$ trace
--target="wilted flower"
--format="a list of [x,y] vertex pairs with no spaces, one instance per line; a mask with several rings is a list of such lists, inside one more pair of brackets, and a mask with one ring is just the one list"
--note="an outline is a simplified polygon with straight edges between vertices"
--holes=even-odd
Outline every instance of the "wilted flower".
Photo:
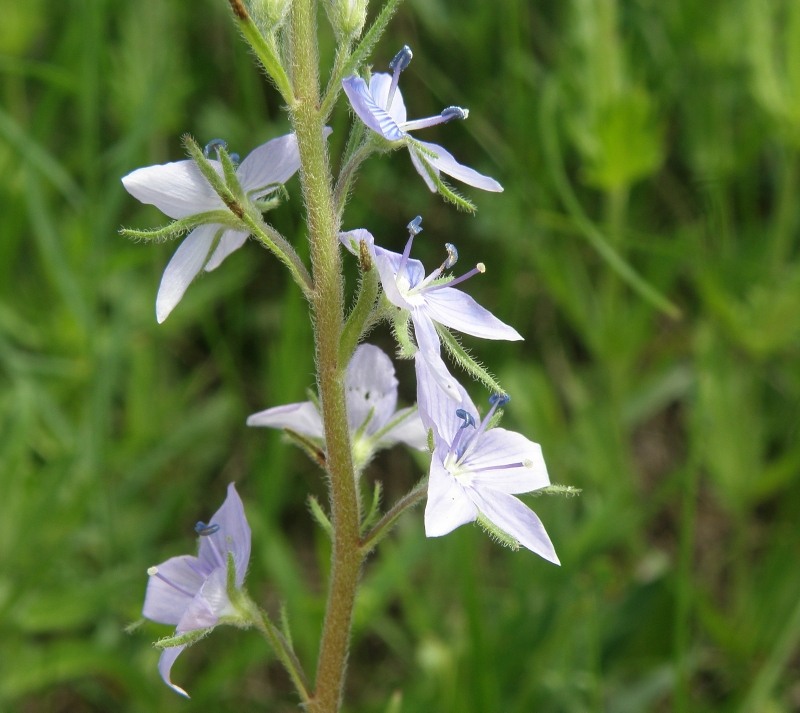
[[[397,381],[391,360],[381,349],[368,343],[357,347],[348,365],[345,376],[346,402],[349,429],[351,434],[354,460],[357,469],[363,468],[376,451],[401,442],[419,450],[426,447],[426,435],[416,409],[412,407],[397,410]],[[271,408],[252,415],[247,420],[247,425],[288,429],[324,443],[323,423],[316,403],[309,401]]]
[[390,142],[402,142],[408,149],[415,168],[425,181],[432,192],[441,191],[440,171],[478,189],[495,192],[503,191],[502,186],[495,180],[461,164],[441,146],[411,138],[409,132],[468,117],[468,110],[454,106],[444,109],[440,115],[408,122],[405,104],[398,88],[399,74],[409,65],[412,55],[411,51],[406,45],[395,57],[390,65],[394,74],[376,73],[371,76],[369,85],[358,75],[351,75],[342,81],[343,88],[356,114],[370,129]]
[[[153,205],[173,219],[180,219],[212,211],[227,210],[227,206],[192,159],[140,168],[122,178],[123,185],[129,193],[142,202]],[[214,222],[203,224],[193,229],[182,242],[165,269],[158,292],[156,306],[157,322],[163,322],[179,302],[189,285],[201,270],[210,271],[219,266],[225,258],[244,244],[250,233]],[[236,178],[245,194],[251,201],[262,199],[276,190],[298,171],[300,163],[297,141],[294,134],[288,134],[263,144],[251,152],[236,169]],[[222,177],[222,163],[210,158],[209,162]],[[206,149],[221,146],[224,142],[214,141]]]
[[458,404],[444,395],[434,382],[426,361],[418,355],[415,359],[420,413],[425,427],[433,430],[434,448],[429,472],[428,497],[424,518],[427,537],[443,536],[462,525],[479,519],[550,562],[560,564],[554,548],[538,516],[513,495],[538,490],[549,485],[549,479],[540,446],[518,433],[497,427],[489,427],[497,407],[507,402],[507,397],[493,397],[490,409],[482,421],[467,392],[459,384],[460,400]]
[[207,634],[220,622],[241,623],[242,617],[230,600],[228,589],[228,559],[232,557],[235,574],[234,580],[236,589],[242,588],[250,556],[251,532],[244,513],[242,502],[233,484],[229,484],[225,501],[207,524],[198,521],[195,531],[200,535],[198,556],[185,555],[174,557],[148,570],[149,577],[143,610],[144,617],[159,623],[175,625],[177,644],[163,649],[158,666],[162,678],[175,691],[187,697],[187,692],[170,681],[171,666],[187,645]]

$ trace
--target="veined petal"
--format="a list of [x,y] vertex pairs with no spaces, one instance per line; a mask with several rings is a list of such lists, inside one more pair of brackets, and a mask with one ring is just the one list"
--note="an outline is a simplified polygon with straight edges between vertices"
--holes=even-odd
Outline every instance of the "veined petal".
[[457,403],[461,402],[462,394],[458,383],[449,372],[441,356],[439,336],[432,321],[422,309],[414,308],[411,312],[411,316],[414,327],[414,331],[420,355],[440,389],[451,399]]
[[227,551],[233,554],[236,570],[236,586],[242,586],[249,561],[251,548],[251,530],[245,516],[243,505],[233,483],[228,486],[226,500],[209,521],[209,525],[219,525],[217,531],[210,535],[200,537],[199,556],[200,560],[208,565],[210,570],[220,567],[225,571],[227,567]]
[[369,90],[373,99],[378,106],[385,109],[400,127],[407,121],[407,113],[401,91],[397,87],[390,107],[386,108],[388,96],[392,81],[392,75],[385,73],[377,73],[372,75],[370,79]]
[[163,579],[154,574],[149,576],[143,609],[143,616],[153,621],[164,624],[177,625],[192,600],[202,585],[205,576],[197,556],[185,555],[171,558],[156,567]]
[[484,175],[460,163],[447,151],[441,146],[431,143],[419,141],[421,145],[436,156],[432,157],[418,152],[420,160],[432,165],[435,169],[474,187],[491,192],[502,192],[504,188],[494,179]]
[[253,150],[242,162],[237,169],[237,177],[244,191],[252,198],[260,198],[272,191],[280,184],[285,183],[296,173],[300,166],[300,159],[296,136],[294,132],[271,140]]
[[394,368],[390,359],[382,350],[375,346],[363,343],[357,347],[348,365],[345,377],[346,401],[348,420],[351,432],[360,429],[366,420],[370,419],[365,431],[365,435],[371,435],[384,426],[395,412],[397,401],[397,381]]
[[230,230],[226,230],[221,236],[219,242],[206,263],[204,267],[205,272],[209,272],[215,269],[231,254],[240,248],[246,241],[250,233],[240,231]]
[[354,111],[368,127],[388,140],[393,141],[403,140],[405,133],[400,129],[395,119],[382,107],[377,104],[364,80],[356,75],[352,75],[342,80],[342,85]]
[[245,423],[249,426],[267,427],[292,430],[300,434],[313,438],[324,438],[324,432],[321,418],[315,406],[310,402],[299,402],[275,407],[250,415]]
[[517,341],[524,339],[514,328],[504,323],[475,301],[471,296],[455,288],[443,287],[435,290],[429,290],[425,292],[426,309],[433,320],[458,331],[478,337],[488,339]]
[[[547,486],[550,482],[540,445],[531,441],[521,434],[501,428],[492,428],[481,435],[474,451],[468,452],[462,466],[473,473],[469,482],[476,488],[490,488],[511,494],[532,492]],[[521,463],[521,467],[513,468],[503,467],[513,463]]]
[[395,254],[385,251],[377,252],[377,247],[373,251],[375,266],[378,270],[382,287],[388,300],[397,307],[407,310],[411,310],[413,306],[406,297],[400,290],[398,286],[397,267],[397,260],[392,258]]
[[162,323],[181,300],[191,282],[202,269],[206,263],[216,233],[223,228],[217,224],[206,224],[194,229],[183,241],[174,254],[167,266],[163,274],[156,301],[156,314],[158,323]]
[[512,495],[486,488],[479,490],[475,488],[469,488],[470,497],[479,510],[492,522],[505,532],[515,538],[525,547],[547,560],[555,564],[560,564],[551,541],[537,515],[518,499]]
[[460,526],[476,519],[478,510],[459,483],[445,470],[440,459],[437,455],[438,450],[433,455],[430,470],[427,501],[424,518],[426,537],[437,537],[445,535]]
[[[142,203],[153,205],[171,218],[178,219],[225,207],[224,203],[204,177],[193,160],[185,160],[140,168],[128,174],[121,179],[126,190]],[[215,161],[210,162],[221,174],[221,166]]]
[[182,688],[171,682],[171,669],[175,661],[187,646],[185,645],[180,645],[175,647],[165,648],[162,652],[159,659],[158,668],[160,674],[164,682],[177,693],[187,698],[190,698],[189,694]]

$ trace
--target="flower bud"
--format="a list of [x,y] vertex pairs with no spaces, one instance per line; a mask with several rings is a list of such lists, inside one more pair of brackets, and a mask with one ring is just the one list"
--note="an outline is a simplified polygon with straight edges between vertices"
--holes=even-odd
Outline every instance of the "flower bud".
[[249,0],[247,4],[259,27],[264,31],[269,32],[273,32],[279,28],[284,22],[291,5],[291,0]]
[[325,5],[329,21],[339,41],[343,42],[352,41],[359,37],[365,23],[368,0],[327,0]]

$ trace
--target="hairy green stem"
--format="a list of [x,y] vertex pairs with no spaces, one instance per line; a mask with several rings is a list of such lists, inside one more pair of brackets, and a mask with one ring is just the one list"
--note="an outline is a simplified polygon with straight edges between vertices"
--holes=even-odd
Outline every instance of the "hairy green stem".
[[320,109],[315,0],[293,0],[290,19],[292,72],[295,102],[290,108],[292,122],[297,136],[301,162],[300,174],[307,214],[313,281],[312,303],[319,399],[324,424],[333,532],[332,561],[327,605],[320,647],[314,692],[306,707],[311,713],[337,713],[342,697],[355,598],[363,558],[359,538],[360,516],[353,467],[344,391],[344,366],[339,359],[339,346],[344,320],[344,294],[338,231],[339,227],[332,196],[332,182],[326,143],[323,136],[324,117]]
[[406,510],[419,504],[427,495],[427,478],[425,478],[410,491],[393,505],[391,509],[382,517],[362,540],[362,550],[366,556],[391,530],[399,518]]

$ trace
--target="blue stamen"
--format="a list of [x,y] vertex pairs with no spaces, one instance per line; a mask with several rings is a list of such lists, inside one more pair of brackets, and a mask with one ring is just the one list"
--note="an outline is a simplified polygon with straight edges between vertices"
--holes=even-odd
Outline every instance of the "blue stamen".
[[422,216],[417,216],[406,226],[411,236],[413,237],[422,232],[423,228],[421,226]]
[[221,527],[217,524],[213,524],[211,523],[207,524],[199,520],[194,527],[196,533],[201,536],[209,536],[217,532]]
[[413,56],[411,49],[405,44],[390,62],[388,67],[396,73],[402,72],[406,68],[408,67]]
[[456,416],[464,422],[460,428],[463,429],[469,427],[475,427],[475,420],[473,416],[469,413],[463,409],[458,408],[455,412]]
[[494,394],[489,397],[489,401],[490,405],[497,407],[502,407],[510,401],[510,396],[507,394]]
[[[428,291],[432,291],[446,287],[451,287],[468,279],[478,274],[484,273],[486,269],[484,263],[478,263],[475,268],[460,276],[449,281],[427,287]],[[447,265],[447,260],[441,267],[430,275],[438,275]],[[428,278],[426,278],[426,282],[428,282]]]
[[410,48],[405,44],[402,49],[398,52],[389,64],[389,67],[393,70],[393,74],[387,98],[386,104],[384,108],[389,111],[398,85],[400,73],[410,64],[413,54]]
[[225,140],[221,139],[214,139],[209,142],[205,145],[203,152],[206,158],[211,158],[211,152],[215,151],[218,156],[220,150],[227,150],[227,144]]
[[448,254],[448,258],[444,261],[443,265],[444,269],[451,269],[455,265],[458,260],[459,255],[457,249],[454,245],[450,243],[446,243],[445,248]]
[[240,162],[240,155],[237,153],[232,153],[228,156],[233,164],[238,166]]
[[464,120],[468,118],[469,112],[468,110],[457,106],[451,106],[444,109],[441,113],[441,117],[445,122],[453,120]]

